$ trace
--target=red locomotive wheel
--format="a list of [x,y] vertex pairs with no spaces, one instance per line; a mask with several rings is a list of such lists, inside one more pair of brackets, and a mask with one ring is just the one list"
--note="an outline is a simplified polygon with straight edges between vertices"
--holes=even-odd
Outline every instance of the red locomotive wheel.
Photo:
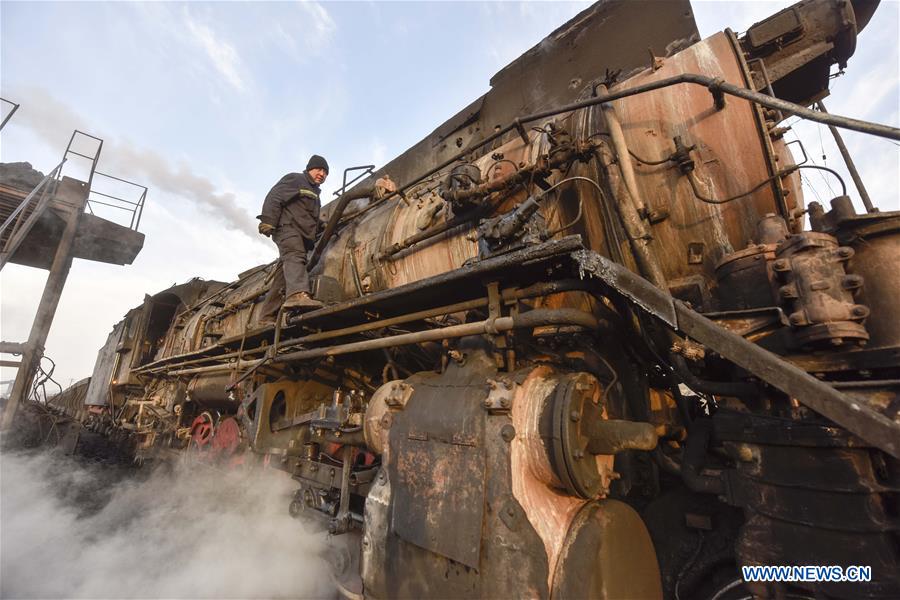
[[200,448],[204,448],[210,441],[213,437],[214,433],[214,425],[212,415],[205,411],[195,418],[191,426],[191,445]]
[[240,427],[236,419],[232,417],[228,417],[220,421],[215,430],[215,434],[212,439],[211,446],[212,452],[216,454],[219,458],[226,458],[234,454],[237,450],[241,442],[241,432]]

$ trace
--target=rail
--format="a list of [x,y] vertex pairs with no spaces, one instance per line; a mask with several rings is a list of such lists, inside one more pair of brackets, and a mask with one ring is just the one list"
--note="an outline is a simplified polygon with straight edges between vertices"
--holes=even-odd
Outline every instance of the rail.
[[[137,231],[139,226],[148,190],[148,187],[96,170],[102,150],[104,141],[100,138],[78,130],[74,130],[64,154],[64,160],[74,156],[90,161],[90,169],[87,179],[88,197],[85,209],[94,215],[96,207],[102,206],[123,211],[129,214],[129,229]],[[108,182],[113,181],[135,188],[140,191],[132,200],[94,189],[95,176],[99,176]],[[92,156],[78,151],[72,148],[79,136],[99,142]]]
[[3,128],[12,117],[13,115],[18,109],[20,105],[4,98],[0,98],[0,102],[8,104],[12,106],[11,111],[4,117],[0,123],[0,130],[4,129]]
[[[47,174],[10,214],[0,227],[0,235],[1,237],[8,227],[24,212],[27,207],[37,196],[38,192],[42,190],[47,183],[55,178],[66,161],[65,157],[51,172]],[[38,197],[38,203],[43,197],[43,193],[40,199]],[[12,232],[14,236],[17,229]]]
[[[130,213],[129,229],[137,231],[139,226],[148,191],[148,187],[97,171],[95,171],[94,175],[117,181],[134,187],[140,190],[140,194],[135,201],[130,200],[90,189],[87,205],[93,212],[93,207],[97,205],[109,207],[128,212]],[[105,199],[102,201],[92,197],[99,196]]]
[[[0,241],[8,228],[12,226],[10,234],[0,249],[0,270],[3,269],[35,224],[48,203],[51,195],[47,192],[52,188],[46,184],[52,181],[55,185],[58,181],[59,175],[67,158],[63,158],[61,162],[49,173],[34,188],[10,214],[0,227]],[[34,206],[30,212],[26,210],[33,202]]]
[[[364,177],[369,175],[374,172],[375,165],[363,165],[361,166],[349,167],[344,170],[343,175],[342,186],[333,193],[337,197],[343,195],[347,188],[347,187],[352,185]],[[357,171],[362,171],[351,180],[347,181],[348,174]]]

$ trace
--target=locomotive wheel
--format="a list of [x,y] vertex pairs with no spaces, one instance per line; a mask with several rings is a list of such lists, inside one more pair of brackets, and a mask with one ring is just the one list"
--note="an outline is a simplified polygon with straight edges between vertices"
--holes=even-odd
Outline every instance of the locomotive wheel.
[[237,452],[242,440],[242,435],[240,426],[237,420],[233,417],[226,417],[219,422],[212,437],[211,446],[211,452],[216,459],[224,461],[231,459],[229,464],[240,464],[235,462]]
[[214,421],[212,415],[208,412],[203,412],[194,419],[191,426],[191,446],[197,449],[203,449],[209,444],[215,432]]

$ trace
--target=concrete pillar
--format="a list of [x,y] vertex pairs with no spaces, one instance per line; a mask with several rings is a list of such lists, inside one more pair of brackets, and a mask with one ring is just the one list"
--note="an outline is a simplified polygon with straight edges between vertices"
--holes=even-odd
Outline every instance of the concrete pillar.
[[0,423],[0,429],[7,430],[12,423],[19,405],[27,396],[32,384],[73,259],[72,251],[80,219],[87,199],[88,189],[85,183],[69,178],[63,178],[55,197],[48,207],[65,217],[65,227],[59,241],[45,286],[22,358],[12,390]]

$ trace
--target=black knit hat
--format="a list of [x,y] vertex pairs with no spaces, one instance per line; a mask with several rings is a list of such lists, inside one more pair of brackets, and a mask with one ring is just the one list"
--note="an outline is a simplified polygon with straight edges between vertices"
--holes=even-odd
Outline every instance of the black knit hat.
[[310,159],[306,167],[306,171],[317,168],[323,169],[328,175],[329,167],[327,161],[321,156],[317,155],[313,155]]

